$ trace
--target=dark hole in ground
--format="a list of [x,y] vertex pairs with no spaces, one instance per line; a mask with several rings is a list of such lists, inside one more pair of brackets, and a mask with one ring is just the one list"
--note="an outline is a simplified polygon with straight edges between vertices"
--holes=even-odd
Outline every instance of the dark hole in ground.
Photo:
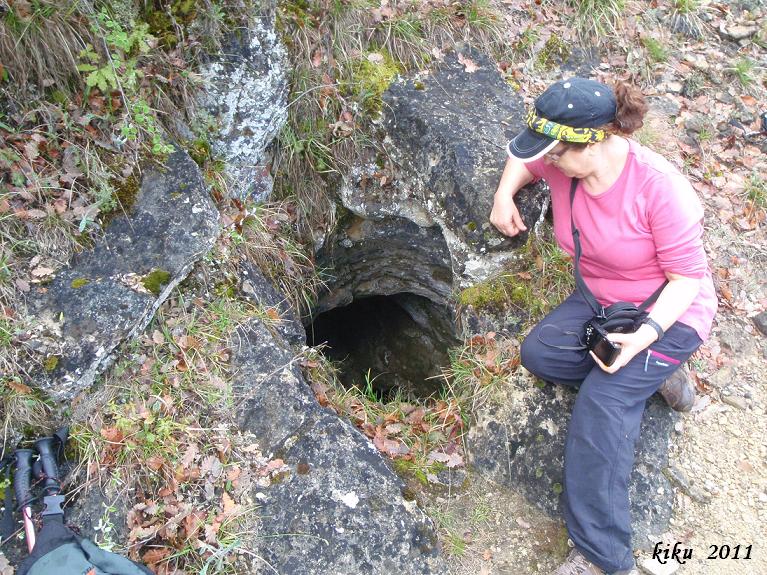
[[448,349],[458,344],[449,312],[423,297],[408,293],[401,293],[390,296],[374,296],[358,299],[346,306],[333,309],[318,315],[307,329],[309,345],[318,345],[327,342],[324,353],[332,361],[339,362],[341,383],[347,387],[356,386],[365,391],[368,380],[377,398],[386,401],[392,399],[399,390],[403,396],[427,397],[442,389],[445,380],[439,375],[449,366]]

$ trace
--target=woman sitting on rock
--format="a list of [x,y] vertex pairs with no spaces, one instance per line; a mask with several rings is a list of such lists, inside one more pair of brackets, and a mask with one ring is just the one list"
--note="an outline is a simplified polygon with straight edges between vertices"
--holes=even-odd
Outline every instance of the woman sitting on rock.
[[537,100],[528,117],[528,127],[508,144],[509,158],[496,193],[490,222],[504,234],[511,237],[527,229],[514,203],[514,195],[522,187],[543,177],[551,189],[554,230],[558,244],[571,256],[575,254],[574,228],[578,230],[581,249],[578,267],[584,283],[602,307],[619,301],[640,305],[656,291],[659,295],[634,332],[608,334],[619,350],[609,366],[583,347],[584,326],[596,313],[579,288],[531,330],[521,347],[521,362],[532,374],[550,382],[579,387],[566,440],[563,499],[566,524],[575,548],[554,575],[634,574],[635,570],[631,542],[628,483],[646,400],[658,390],[675,410],[690,410],[695,392],[680,367],[707,337],[718,304],[702,241],[702,205],[687,179],[665,159],[627,137],[641,126],[647,109],[642,93],[622,83],[613,88],[580,77],[554,83]]

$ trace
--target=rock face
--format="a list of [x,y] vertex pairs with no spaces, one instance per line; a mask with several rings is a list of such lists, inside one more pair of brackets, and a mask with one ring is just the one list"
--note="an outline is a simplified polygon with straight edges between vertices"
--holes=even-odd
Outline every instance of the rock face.
[[[534,377],[525,374],[513,380],[495,406],[485,411],[470,432],[468,442],[470,459],[474,469],[490,479],[518,490],[539,507],[553,515],[561,514],[559,497],[563,484],[562,476],[565,438],[576,393],[568,388],[547,384],[544,389],[533,385]],[[649,401],[643,419],[634,468],[629,485],[635,548],[649,548],[667,529],[673,503],[672,487],[662,472],[668,466],[668,442],[675,420],[673,413],[662,401],[654,397]]]
[[[400,167],[394,192],[387,198],[372,198],[371,205],[381,205],[378,209],[417,221],[433,222],[439,225],[448,244],[456,275],[470,280],[483,279],[499,269],[501,262],[514,258],[514,249],[526,242],[526,233],[509,240],[498,233],[489,222],[493,198],[507,158],[506,144],[523,126],[525,107],[521,99],[501,77],[494,63],[480,53],[469,51],[464,55],[452,54],[433,72],[423,77],[393,84],[384,95],[385,127],[391,143],[390,153]],[[544,202],[545,186],[537,185],[518,195],[518,207],[529,228],[540,219]],[[470,73],[458,57],[471,59],[479,68]],[[367,197],[358,195],[355,204],[366,203]]]
[[317,266],[329,270],[328,291],[320,298],[314,313],[320,313],[336,307],[347,305],[357,298],[375,295],[393,295],[399,293],[410,293],[419,295],[441,305],[446,304],[452,290],[452,276],[449,249],[438,226],[420,226],[407,218],[389,217],[378,219],[368,219],[352,216],[343,228],[334,243],[325,245],[317,255]]
[[218,133],[212,143],[213,151],[226,161],[226,173],[231,184],[230,189],[234,195],[243,198],[251,196],[258,201],[268,199],[274,183],[267,167],[266,149],[287,120],[288,68],[286,52],[275,33],[273,17],[266,15],[255,21],[250,29],[239,29],[229,35],[222,48],[222,52],[201,69],[201,76],[206,79],[206,88],[199,98],[203,106],[218,122]]
[[46,370],[38,375],[36,383],[55,400],[64,401],[87,389],[118,344],[144,329],[157,309],[176,285],[184,279],[196,261],[209,250],[218,234],[218,212],[209,195],[197,165],[184,151],[176,150],[162,169],[151,165],[145,169],[135,204],[128,214],[116,217],[108,226],[103,237],[93,249],[80,253],[45,288],[30,298],[30,309],[44,327],[45,340],[54,339],[59,348],[48,356]]
[[280,320],[276,328],[279,333],[290,345],[299,346],[306,344],[306,333],[296,313],[285,296],[278,292],[274,285],[264,275],[258,267],[249,263],[244,263],[239,286],[244,296],[255,301],[262,308],[274,308],[280,316]]
[[257,319],[240,329],[233,341],[233,360],[237,375],[233,383],[240,425],[256,435],[263,451],[283,459],[291,471],[280,482],[259,490],[253,496],[261,503],[259,547],[253,551],[271,565],[272,570],[262,566],[263,572],[300,573],[308,575],[341,574],[416,574],[445,573],[445,568],[439,556],[435,532],[430,522],[416,506],[402,498],[403,483],[390,469],[369,441],[349,424],[318,404],[302,377],[295,356],[283,341],[272,333]]

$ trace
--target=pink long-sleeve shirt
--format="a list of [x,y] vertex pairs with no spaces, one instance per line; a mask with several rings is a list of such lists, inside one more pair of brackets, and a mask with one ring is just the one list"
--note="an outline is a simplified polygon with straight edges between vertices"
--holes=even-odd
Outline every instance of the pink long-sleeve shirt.
[[[677,320],[695,329],[703,341],[707,340],[717,307],[717,298],[702,240],[703,228],[703,208],[696,193],[686,178],[663,157],[629,139],[630,146],[627,160],[621,175],[610,188],[597,195],[589,195],[579,182],[573,206],[575,224],[580,231],[582,250],[580,269],[585,281],[599,302],[606,305],[619,301],[641,303],[658,288],[666,278],[664,272],[702,279],[697,297]],[[573,257],[574,247],[571,230],[569,193],[571,180],[555,167],[540,159],[524,165],[537,178],[543,178],[551,189],[555,236],[560,247]]]

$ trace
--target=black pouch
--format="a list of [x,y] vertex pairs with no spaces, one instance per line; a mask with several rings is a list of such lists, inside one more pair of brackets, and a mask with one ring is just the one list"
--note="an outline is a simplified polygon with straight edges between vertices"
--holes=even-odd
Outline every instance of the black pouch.
[[584,324],[584,332],[586,339],[586,345],[589,346],[590,342],[590,338],[595,330],[590,330],[589,325],[596,324],[606,333],[634,333],[638,328],[642,319],[648,314],[635,305],[629,302],[617,302],[603,309],[601,314],[597,315]]

